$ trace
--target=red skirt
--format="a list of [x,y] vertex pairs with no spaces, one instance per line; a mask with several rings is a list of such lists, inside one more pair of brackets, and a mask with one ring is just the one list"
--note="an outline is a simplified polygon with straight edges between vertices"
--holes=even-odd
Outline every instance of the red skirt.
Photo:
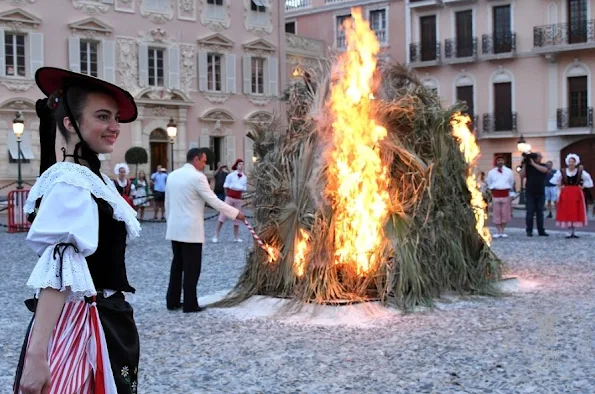
[[579,186],[564,186],[561,191],[557,205],[556,220],[556,225],[563,228],[572,227],[580,227],[587,226],[587,216],[583,192]]

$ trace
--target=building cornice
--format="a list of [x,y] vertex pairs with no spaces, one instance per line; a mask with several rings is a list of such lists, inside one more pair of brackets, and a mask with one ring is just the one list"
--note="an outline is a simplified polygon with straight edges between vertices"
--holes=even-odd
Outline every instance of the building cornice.
[[314,7],[292,10],[287,10],[285,13],[285,19],[292,19],[298,17],[312,15],[326,12],[346,9],[350,9],[354,7],[365,7],[376,6],[384,4],[388,5],[392,0],[355,0],[351,1],[347,1],[335,3],[330,4],[318,7]]

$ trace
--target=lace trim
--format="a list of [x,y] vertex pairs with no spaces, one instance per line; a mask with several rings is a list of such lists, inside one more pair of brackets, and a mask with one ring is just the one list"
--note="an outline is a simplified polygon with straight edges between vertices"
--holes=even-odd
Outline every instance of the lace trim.
[[70,290],[67,300],[76,300],[96,295],[96,290],[85,258],[72,248],[64,249],[60,256],[55,256],[56,247],[61,244],[55,244],[47,247],[39,259],[33,270],[27,283],[27,286],[37,290],[36,296],[38,297],[41,289],[48,288],[53,288],[62,291],[66,291]]
[[35,210],[36,201],[51,189],[56,183],[64,183],[81,188],[88,191],[96,197],[104,200],[110,204],[114,211],[113,218],[126,224],[127,236],[128,240],[138,237],[141,229],[140,224],[136,218],[136,211],[120,196],[111,180],[105,174],[101,174],[105,182],[104,184],[91,170],[84,166],[67,162],[59,162],[48,168],[36,182],[31,189],[27,200],[24,207],[24,213],[29,214]]

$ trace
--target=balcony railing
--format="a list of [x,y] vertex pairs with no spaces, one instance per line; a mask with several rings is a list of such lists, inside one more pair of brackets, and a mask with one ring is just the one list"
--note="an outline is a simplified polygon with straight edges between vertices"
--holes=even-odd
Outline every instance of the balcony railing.
[[419,43],[410,43],[410,62],[413,63],[421,62],[434,61],[439,62],[440,58],[441,48],[440,43],[436,43],[436,45],[430,45]]
[[445,50],[445,58],[449,59],[456,58],[464,58],[475,57],[477,54],[477,38],[473,37],[467,42],[462,42],[456,39],[446,39],[444,48]]
[[557,128],[560,130],[572,128],[586,128],[593,129],[593,107],[583,108],[569,107],[571,108],[563,108],[557,109]]
[[497,34],[486,34],[482,35],[482,55],[492,55],[504,53],[509,53],[516,52],[516,34],[513,32],[507,32],[509,33]]
[[300,9],[309,8],[312,6],[312,0],[285,0],[285,10],[287,11],[291,11]]
[[566,23],[540,26],[534,27],[534,47],[546,47],[563,45],[587,43],[595,43],[595,20],[586,20],[581,22],[572,24]]
[[503,114],[499,114],[489,113],[483,115],[483,132],[487,133],[496,132],[504,132],[508,131],[515,132],[517,131],[517,112],[510,112],[512,113],[501,115]]

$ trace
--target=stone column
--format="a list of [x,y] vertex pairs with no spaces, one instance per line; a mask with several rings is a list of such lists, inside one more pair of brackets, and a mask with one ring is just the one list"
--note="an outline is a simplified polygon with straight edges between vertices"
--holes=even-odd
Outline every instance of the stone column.
[[547,114],[548,118],[547,127],[548,132],[553,132],[557,130],[557,111],[559,100],[559,75],[558,64],[554,56],[547,56],[548,64],[548,107]]
[[144,107],[138,105],[138,116],[136,120],[131,124],[132,130],[132,146],[142,146],[147,149],[149,148],[143,146],[142,135],[142,125],[143,113]]
[[187,146],[188,146],[186,129],[187,117],[188,108],[178,108],[177,131],[176,143],[174,147],[174,154],[176,158],[176,167],[181,167],[186,160]]

